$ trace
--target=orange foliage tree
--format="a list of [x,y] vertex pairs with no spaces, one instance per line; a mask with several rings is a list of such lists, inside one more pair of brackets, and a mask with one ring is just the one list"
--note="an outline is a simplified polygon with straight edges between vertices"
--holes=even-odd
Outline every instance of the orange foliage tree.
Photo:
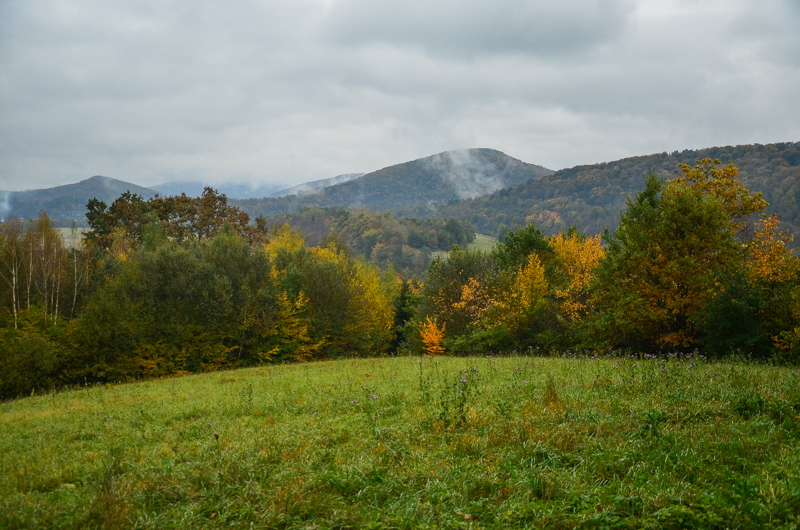
[[442,355],[445,351],[442,343],[445,333],[446,323],[442,323],[441,327],[438,326],[435,319],[428,317],[424,322],[420,324],[420,334],[422,338],[424,351],[431,356]]

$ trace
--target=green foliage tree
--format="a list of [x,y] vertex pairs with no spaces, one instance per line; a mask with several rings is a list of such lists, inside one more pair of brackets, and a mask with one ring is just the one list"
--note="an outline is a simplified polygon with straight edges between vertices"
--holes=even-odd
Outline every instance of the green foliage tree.
[[741,254],[729,211],[724,201],[714,193],[707,194],[700,187],[676,183],[665,186],[654,174],[647,178],[646,188],[630,201],[614,234],[606,233],[607,253],[598,268],[594,284],[595,310],[592,321],[592,333],[611,347],[635,347],[641,349],[694,347],[698,342],[698,334],[694,324],[720,289],[718,279],[728,268],[741,261]]
[[393,303],[394,316],[393,317],[393,331],[389,347],[389,351],[395,353],[399,353],[406,344],[409,339],[411,323],[416,313],[416,307],[419,302],[418,298],[413,294],[409,280],[403,277],[399,277],[399,287]]
[[510,231],[509,227],[504,223],[501,222],[498,227],[496,235],[497,240],[500,242],[504,242],[505,238]]
[[548,262],[553,254],[553,250],[544,232],[534,224],[528,224],[507,233],[504,238],[501,245],[497,245],[494,250],[494,255],[499,267],[505,270],[515,270],[523,266],[527,265],[528,257],[533,253],[539,256],[544,262]]

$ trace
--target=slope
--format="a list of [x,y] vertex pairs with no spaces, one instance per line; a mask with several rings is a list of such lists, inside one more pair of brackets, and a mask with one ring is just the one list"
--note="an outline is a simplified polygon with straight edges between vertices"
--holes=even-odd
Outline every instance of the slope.
[[313,194],[318,192],[325,188],[361,177],[365,173],[353,173],[338,175],[331,178],[323,179],[307,182],[276,191],[268,195],[270,197],[283,197],[293,195]]
[[316,194],[240,201],[231,201],[252,215],[271,215],[287,213],[303,207],[318,207],[337,206],[360,207],[411,214],[434,210],[447,203],[470,197],[476,197],[552,173],[551,170],[515,159],[499,151],[488,149],[470,149],[441,153],[428,157],[388,167],[365,175],[359,178],[328,187]]
[[798,376],[789,368],[762,364],[734,364],[696,360],[584,359],[506,357],[478,359],[397,357],[269,366],[120,385],[96,386],[0,403],[0,528],[134,527],[140,521],[171,528],[526,528],[604,526],[644,528],[731,527],[791,528],[797,522],[800,429]]
[[77,183],[44,189],[40,189],[9,193],[9,209],[5,212],[0,211],[1,216],[11,215],[25,219],[35,218],[40,211],[46,211],[52,220],[59,224],[70,223],[73,219],[81,226],[85,221],[86,204],[93,196],[109,204],[127,190],[141,195],[146,199],[155,195],[157,191],[130,183],[103,176],[96,176]]
[[430,215],[470,221],[479,233],[496,234],[501,224],[509,226],[534,222],[551,234],[573,226],[588,234],[600,233],[606,226],[613,229],[618,225],[620,212],[625,206],[625,199],[644,187],[644,177],[652,171],[665,180],[674,176],[680,163],[694,164],[698,160],[708,157],[720,159],[723,163],[732,162],[740,169],[739,178],[752,191],[761,191],[770,205],[766,211],[781,214],[783,226],[800,235],[800,142],[760,145],[727,146],[627,158],[615,161],[566,169],[521,184],[515,188],[506,188],[483,197],[470,198],[446,205]]

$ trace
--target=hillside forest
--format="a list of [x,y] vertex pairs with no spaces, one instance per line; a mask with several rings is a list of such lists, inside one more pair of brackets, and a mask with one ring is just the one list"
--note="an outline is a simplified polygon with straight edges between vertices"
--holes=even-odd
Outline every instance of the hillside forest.
[[[616,230],[590,236],[573,227],[550,234],[535,220],[511,230],[491,252],[462,249],[474,234],[470,226],[454,221],[397,219],[391,215],[333,209],[307,209],[285,220],[252,219],[210,188],[197,198],[183,196],[144,198],[127,192],[109,206],[99,200],[89,201],[84,244],[68,250],[46,214],[28,222],[10,218],[0,226],[0,397],[7,398],[70,385],[131,380],[268,363],[393,354],[459,355],[575,351],[654,353],[700,350],[705,356],[723,356],[737,352],[789,362],[800,360],[800,263],[791,250],[792,238],[768,212],[766,198],[742,185],[735,165],[704,158],[693,165],[681,164],[667,181],[652,173],[641,190],[627,199]],[[401,259],[397,268],[388,256],[437,248],[453,244],[449,257],[438,257],[421,276]]]
[[662,181],[678,176],[680,164],[694,164],[696,160],[709,158],[736,165],[742,185],[749,189],[761,191],[768,204],[767,213],[780,215],[782,224],[792,235],[800,236],[800,141],[762,145],[757,144],[667,152],[560,170],[486,195],[443,204],[437,211],[429,211],[424,215],[469,221],[478,233],[494,235],[511,227],[534,223],[549,235],[554,235],[573,226],[588,235],[601,234],[606,226],[614,230],[620,222],[620,212],[626,208],[626,199],[644,190],[647,176],[654,172]]
[[465,198],[486,195],[502,188],[513,187],[521,183],[553,173],[549,169],[520,161],[499,151],[484,148],[445,152],[428,157],[380,169],[352,180],[327,187],[316,193],[300,194],[277,198],[250,199],[232,202],[253,216],[261,215],[271,216],[289,213],[305,208],[320,208],[342,206],[353,208],[368,208],[380,211],[389,211],[405,216],[423,216],[437,210],[442,205],[453,203]]

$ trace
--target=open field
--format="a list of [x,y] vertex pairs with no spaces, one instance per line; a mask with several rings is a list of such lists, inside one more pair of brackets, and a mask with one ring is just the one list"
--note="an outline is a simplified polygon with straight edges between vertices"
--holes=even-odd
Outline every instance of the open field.
[[88,230],[88,228],[79,227],[74,230],[74,232],[72,228],[56,228],[61,234],[64,241],[66,248],[71,249],[77,247],[81,243],[83,236]]
[[800,370],[743,362],[710,363],[698,358],[670,356],[666,359],[514,358],[394,358],[273,366],[106,387],[94,387],[0,403],[0,528],[134,527],[421,528],[593,527],[668,528],[699,527],[796,527],[800,522]]
[[482,234],[476,234],[475,240],[467,246],[468,249],[484,251],[488,252],[492,250],[497,243],[498,242],[496,238]]

